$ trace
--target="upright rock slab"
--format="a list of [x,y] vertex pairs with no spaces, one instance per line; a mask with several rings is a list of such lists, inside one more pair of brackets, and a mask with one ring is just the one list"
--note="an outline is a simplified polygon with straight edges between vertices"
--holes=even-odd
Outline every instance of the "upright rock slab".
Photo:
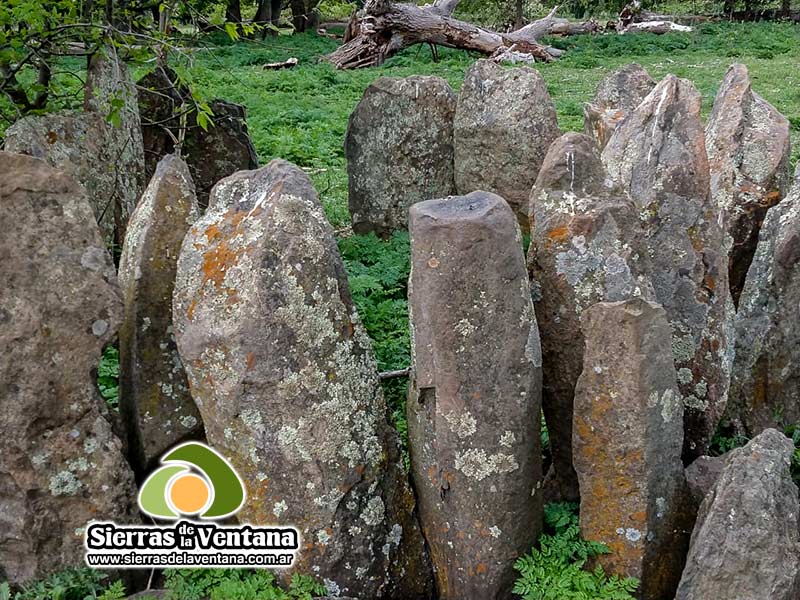
[[643,221],[652,268],[651,277],[657,300],[665,308],[673,334],[673,350],[681,395],[686,409],[684,415],[684,459],[687,463],[704,453],[722,415],[727,401],[733,346],[733,308],[728,289],[727,258],[717,206],[710,197],[709,170],[700,115],[700,95],[691,83],[671,75],[660,82],[635,111],[619,125],[601,156],[612,179],[620,183],[634,201]]
[[796,184],[787,198],[769,210],[760,235],[760,240],[745,284],[736,318],[736,351],[731,388],[731,405],[728,413],[747,436],[754,436],[769,427],[782,428],[800,422],[800,324],[798,320],[798,307],[800,303],[800,184]]
[[528,260],[543,350],[543,408],[550,438],[553,464],[545,483],[545,501],[578,501],[578,482],[572,466],[572,423],[574,388],[582,370],[584,343],[580,330],[580,317],[585,308],[599,301],[617,301],[639,296],[653,299],[654,293],[647,277],[649,259],[643,239],[644,230],[633,202],[609,180],[594,141],[585,134],[567,133],[551,145],[531,194],[532,229]]
[[683,413],[671,351],[671,332],[664,310],[657,304],[637,298],[619,302],[601,302],[583,311],[582,325],[586,346],[583,371],[576,385],[574,423],[574,460],[581,491],[580,524],[583,537],[606,544],[612,552],[597,559],[607,571],[641,579],[639,598],[643,600],[671,600],[679,580],[691,525],[690,504],[681,460]]
[[432,555],[439,599],[509,599],[515,577],[513,562],[534,544],[541,529],[542,512],[540,431],[541,355],[539,336],[522,252],[520,232],[511,209],[502,198],[484,191],[461,197],[427,201],[414,205],[410,212],[412,267],[409,289],[412,335],[412,379],[407,407],[412,468],[423,530]]
[[692,536],[686,564],[675,600],[765,600],[796,600],[800,595],[800,547],[798,520],[799,513],[798,490],[790,476],[790,461],[794,448],[792,441],[774,429],[768,429],[743,447],[731,451],[725,467],[715,486],[703,501]]
[[351,298],[344,268],[332,232],[310,180],[298,167],[276,159],[258,171],[242,171],[216,184],[208,211],[187,233],[178,263],[173,310],[178,347],[211,444],[229,458],[245,482],[249,499],[238,515],[241,522],[295,524],[304,542],[294,569],[319,575],[332,594],[397,600],[429,598],[431,579],[422,536],[413,515],[414,501],[400,462],[397,436],[390,427],[371,349]]
[[199,214],[193,183],[186,162],[174,155],[169,155],[160,161],[155,173],[130,220],[120,262],[119,278],[124,298],[124,318],[120,333],[120,408],[129,435],[128,446],[132,465],[144,474],[151,462],[181,440],[203,438],[202,418],[188,390],[188,384],[175,342],[172,321],[172,300],[178,257],[184,236]]
[[729,278],[732,297],[737,306],[758,241],[758,234],[768,209],[778,203],[787,193],[791,182],[790,171],[790,125],[788,119],[752,90],[747,66],[735,63],[728,70],[715,99],[714,106],[706,128],[706,143],[710,167],[712,196],[722,214],[729,239]]
[[467,72],[463,86],[459,94],[454,123],[455,182],[459,195],[481,190],[497,193],[510,204],[524,230],[529,228],[529,195],[550,144],[560,135],[555,109],[544,81],[537,71],[529,67],[505,68],[489,60],[478,60]]
[[383,236],[407,228],[409,207],[417,202],[455,194],[453,163],[453,119],[457,100],[449,84],[442,78],[430,76],[413,76],[405,78],[382,77],[369,86],[350,118],[345,143],[349,185],[349,206],[354,230],[358,233],[375,232]]
[[39,578],[61,568],[83,565],[83,529],[91,519],[133,520],[136,493],[133,476],[123,456],[121,443],[102,414],[106,410],[97,390],[95,376],[103,347],[113,338],[121,319],[122,306],[114,269],[81,187],[64,173],[35,158],[0,151],[0,218],[6,225],[0,239],[0,403],[0,578],[16,584]]
[[584,128],[587,135],[593,137],[601,150],[606,146],[616,128],[629,114],[635,110],[657,84],[645,69],[636,63],[631,63],[615,71],[603,79],[598,85],[593,101],[584,105]]

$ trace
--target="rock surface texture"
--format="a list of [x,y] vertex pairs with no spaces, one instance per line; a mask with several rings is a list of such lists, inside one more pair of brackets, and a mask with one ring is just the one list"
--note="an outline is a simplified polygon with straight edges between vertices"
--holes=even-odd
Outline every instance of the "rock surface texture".
[[177,344],[211,444],[229,458],[245,482],[249,499],[238,515],[241,522],[293,524],[300,530],[303,544],[294,569],[315,574],[325,582],[330,594],[409,600],[429,598],[431,578],[420,530],[413,515],[414,501],[400,462],[397,436],[389,425],[370,344],[357,315],[333,234],[309,178],[295,166],[277,159],[258,171],[243,171],[219,182],[212,192],[209,210],[187,233],[179,259],[173,306]]
[[584,342],[580,329],[580,317],[585,308],[599,301],[617,301],[639,296],[653,299],[653,291],[647,276],[649,258],[644,245],[644,231],[634,204],[622,190],[611,183],[606,173],[594,141],[584,134],[567,133],[551,145],[531,194],[531,244],[527,256],[543,350],[543,409],[550,437],[553,465],[545,482],[545,501],[577,501],[579,496],[577,479],[572,466],[572,423],[574,388],[582,370]]
[[786,194],[790,185],[790,125],[788,119],[752,90],[749,74],[745,65],[735,63],[728,70],[716,96],[713,109],[706,128],[706,142],[710,167],[712,196],[722,214],[729,239],[729,282],[734,303],[738,305],[745,279],[758,243],[758,234],[768,209],[778,203]]
[[789,196],[769,211],[761,231],[759,243],[745,284],[736,318],[736,351],[731,388],[731,407],[728,414],[745,434],[752,437],[768,427],[782,428],[800,422],[800,323],[797,318],[800,304],[800,182],[793,187]]
[[725,467],[715,486],[703,501],[692,536],[687,562],[675,600],[796,600],[800,595],[800,547],[798,521],[798,490],[790,476],[790,460],[794,447],[791,441],[776,430],[768,429],[743,447],[731,451]]
[[615,71],[603,79],[598,85],[593,101],[584,105],[584,121],[585,133],[593,138],[601,150],[606,146],[616,128],[644,99],[657,84],[645,69],[636,63],[632,63]]
[[421,202],[410,210],[412,258],[409,297],[412,333],[412,379],[407,407],[413,476],[420,507],[420,518],[433,561],[439,599],[508,599],[515,577],[513,561],[534,544],[541,529],[542,510],[540,441],[541,353],[538,332],[521,245],[520,231],[512,210],[502,198],[486,192],[476,192],[466,196]]
[[685,470],[686,479],[692,499],[698,509],[707,494],[714,486],[724,468],[728,455],[726,454],[721,456],[702,456],[698,458],[690,465]]
[[639,598],[643,600],[671,600],[680,577],[691,528],[690,507],[681,457],[682,445],[683,413],[671,351],[671,332],[664,310],[657,304],[637,298],[619,302],[597,303],[583,312],[582,324],[586,347],[583,370],[575,389],[574,460],[581,491],[580,522],[582,537],[607,544],[611,552],[598,558],[606,571],[640,579]]
[[349,184],[349,206],[354,230],[358,233],[375,232],[386,236],[393,231],[407,229],[409,207],[417,202],[451,195],[455,192],[453,165],[453,120],[456,104],[455,94],[443,78],[429,76],[413,76],[405,78],[382,77],[370,85],[350,118],[345,143]]
[[113,519],[122,523],[134,519],[135,491],[133,476],[123,456],[121,443],[102,414],[107,410],[97,390],[95,376],[103,347],[113,338],[121,319],[122,305],[114,268],[81,187],[65,174],[32,157],[0,152],[0,220],[7,225],[0,236],[0,391],[0,561],[0,579],[19,584],[67,567],[83,565],[83,529],[90,519]]
[[454,123],[455,182],[459,195],[481,190],[498,194],[508,202],[525,231],[529,226],[529,195],[550,144],[560,135],[555,109],[543,79],[536,70],[526,67],[507,69],[489,60],[478,60],[468,71],[458,99]]
[[700,115],[700,95],[691,83],[671,75],[661,81],[633,113],[620,124],[603,152],[602,157],[612,179],[622,184],[636,204],[642,218],[652,266],[651,277],[657,300],[665,308],[673,334],[673,351],[682,399],[686,408],[684,415],[684,460],[688,462],[704,453],[722,415],[727,401],[733,346],[733,307],[728,289],[727,259],[717,207],[710,197],[709,170]]
[[167,449],[181,441],[203,437],[202,418],[189,392],[185,373],[176,347],[172,322],[172,299],[178,257],[184,236],[199,214],[194,188],[186,163],[172,154],[162,159],[130,220],[120,262],[119,278],[124,300],[124,318],[120,333],[120,410],[126,425],[130,460],[135,468],[143,473]]

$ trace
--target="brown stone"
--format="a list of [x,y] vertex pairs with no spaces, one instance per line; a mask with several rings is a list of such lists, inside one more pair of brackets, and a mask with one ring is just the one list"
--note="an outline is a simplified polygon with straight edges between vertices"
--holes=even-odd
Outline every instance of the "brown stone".
[[526,272],[519,227],[507,202],[492,193],[477,192],[464,196],[416,203],[410,210],[412,261],[409,295],[412,333],[412,379],[407,407],[413,478],[419,502],[420,518],[433,561],[439,598],[443,599],[509,599],[515,576],[512,563],[535,543],[541,528],[542,511],[540,434],[541,354],[537,325]]
[[680,577],[691,524],[687,490],[681,461],[683,413],[672,356],[670,327],[663,309],[657,304],[637,298],[619,302],[599,302],[583,312],[582,325],[586,346],[583,371],[576,385],[573,440],[574,460],[581,491],[580,524],[583,538],[607,544],[611,552],[598,558],[606,571],[636,578],[641,581],[638,597],[642,600],[671,600]]
[[724,468],[727,457],[727,455],[721,456],[702,456],[698,458],[690,465],[685,470],[686,479],[692,499],[698,509],[707,494],[714,486]]
[[329,594],[405,600],[428,599],[432,582],[421,533],[413,513],[415,503],[400,461],[398,437],[387,421],[387,412],[370,343],[357,314],[332,230],[307,174],[288,162],[276,160],[258,171],[242,171],[216,184],[207,213],[188,230],[179,259],[174,298],[174,321],[177,342],[195,400],[201,412],[209,442],[231,461],[245,482],[249,499],[238,515],[241,522],[294,524],[304,540],[293,570],[318,575],[327,585]]

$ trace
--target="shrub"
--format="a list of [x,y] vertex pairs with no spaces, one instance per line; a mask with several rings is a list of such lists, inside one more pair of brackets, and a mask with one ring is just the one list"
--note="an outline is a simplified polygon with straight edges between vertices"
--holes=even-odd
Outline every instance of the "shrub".
[[275,576],[271,571],[263,570],[228,569],[169,569],[165,573],[168,598],[172,600],[202,600],[206,598],[213,600],[311,600],[312,596],[325,595],[326,588],[311,577],[297,574],[293,575],[287,591],[276,584]]

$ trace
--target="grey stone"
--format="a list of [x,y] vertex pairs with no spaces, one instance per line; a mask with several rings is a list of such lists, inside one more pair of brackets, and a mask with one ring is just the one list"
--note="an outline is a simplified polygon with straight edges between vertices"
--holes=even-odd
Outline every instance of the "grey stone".
[[788,119],[752,90],[749,74],[745,65],[735,63],[728,70],[715,99],[714,106],[706,127],[706,142],[710,168],[712,197],[718,205],[724,220],[729,247],[729,281],[733,301],[737,306],[758,241],[758,234],[768,209],[778,203],[787,193],[791,182],[790,169],[790,125]]
[[657,84],[645,69],[636,63],[631,63],[613,72],[604,78],[598,85],[593,101],[584,105],[584,126],[586,135],[593,137],[601,150],[605,147],[616,128],[644,99]]
[[529,195],[550,144],[560,135],[555,109],[544,81],[537,71],[529,67],[505,68],[489,60],[478,60],[467,72],[458,99],[454,123],[454,147],[456,188],[459,194],[482,190],[498,194],[510,204],[525,232],[529,227]]
[[249,499],[238,515],[241,522],[294,524],[305,542],[293,570],[316,574],[327,583],[329,593],[412,600],[428,598],[432,583],[422,537],[413,514],[414,500],[400,461],[398,437],[390,427],[370,343],[357,314],[333,234],[308,176],[295,166],[276,159],[260,170],[239,172],[215,185],[207,213],[193,225],[185,238],[178,263],[173,312],[177,344],[211,444],[229,458],[245,482]]
[[782,428],[800,422],[800,325],[798,321],[798,308],[800,301],[800,183],[792,189],[787,198],[769,210],[760,233],[760,239],[744,287],[736,320],[736,352],[731,386],[729,415],[737,426],[748,436],[756,435],[768,427]]
[[684,461],[688,462],[705,452],[725,409],[733,355],[733,307],[728,288],[727,256],[717,206],[710,197],[709,170],[700,115],[700,95],[691,83],[671,75],[660,82],[641,104],[618,127],[601,155],[610,175],[627,190],[639,210],[644,226],[652,267],[651,277],[657,300],[665,308],[673,333],[673,351],[680,390],[686,409],[684,415]]
[[542,509],[540,432],[541,354],[537,325],[526,272],[519,227],[507,202],[492,193],[475,192],[466,196],[415,203],[410,212],[412,267],[409,290],[412,336],[412,379],[407,407],[412,469],[422,526],[432,557],[439,599],[508,599],[515,578],[514,559],[531,548],[541,530]]
[[193,183],[186,163],[177,156],[169,155],[160,161],[154,175],[130,219],[120,261],[119,278],[124,300],[124,318],[120,333],[120,410],[127,427],[129,455],[134,466],[142,475],[161,454],[180,441],[203,438],[202,418],[189,392],[185,373],[175,343],[172,321],[172,299],[178,257],[184,236],[199,214]]
[[531,194],[532,229],[528,260],[543,350],[543,408],[549,434],[553,464],[545,482],[545,501],[578,501],[578,482],[572,466],[572,423],[574,388],[583,366],[584,341],[580,328],[580,317],[585,308],[599,301],[615,301],[641,296],[652,299],[654,292],[647,276],[649,259],[644,242],[644,230],[633,202],[609,180],[593,140],[584,134],[567,133],[551,145]]
[[[121,320],[122,304],[114,270],[82,188],[63,172],[29,156],[0,152],[0,219],[7,225],[0,236],[0,315],[4,324],[0,329],[0,549],[0,578],[17,584],[40,578],[56,570],[83,564],[83,530],[90,519],[113,519],[120,522],[134,520],[136,493],[132,474],[123,456],[122,445],[104,416],[108,412],[97,390],[95,376],[103,347],[111,341]],[[106,324],[101,328],[94,327],[100,320]]]
[[671,334],[665,311],[658,304],[637,298],[623,301],[596,303],[583,312],[582,327],[586,345],[583,371],[576,385],[573,438],[574,464],[581,485],[580,525],[583,538],[607,544],[611,552],[597,558],[607,572],[638,578],[641,584],[637,597],[643,600],[659,600],[672,598],[680,577],[691,528],[691,511],[681,458],[682,444],[683,412],[671,350]]
[[369,86],[350,118],[345,143],[349,184],[349,206],[354,230],[358,233],[375,232],[382,235],[407,228],[409,207],[417,202],[455,193],[453,165],[453,119],[456,103],[455,95],[445,79],[429,76],[412,76],[405,78],[382,77]]
[[791,441],[776,430],[768,429],[743,447],[732,451],[716,484],[703,501],[692,536],[686,564],[675,600],[764,600],[796,600],[800,595],[800,545],[798,529],[798,490],[790,476],[790,461],[794,448]]
[[686,478],[690,493],[695,506],[699,508],[703,500],[716,483],[725,465],[728,454],[720,456],[700,456],[685,469]]

